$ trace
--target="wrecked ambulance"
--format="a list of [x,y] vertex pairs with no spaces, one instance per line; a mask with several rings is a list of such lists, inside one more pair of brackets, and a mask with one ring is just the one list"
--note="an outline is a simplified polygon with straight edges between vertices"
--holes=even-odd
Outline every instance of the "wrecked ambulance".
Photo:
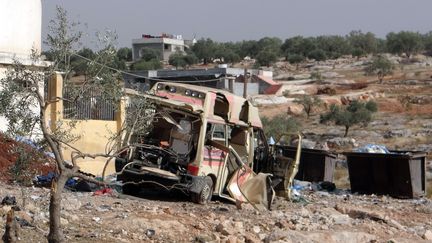
[[[258,113],[258,109],[247,100],[226,91],[193,85],[165,82],[155,83],[151,91],[151,95],[145,95],[154,105],[156,114],[152,122],[152,130],[140,139],[140,144],[115,159],[115,166],[118,180],[123,182],[123,192],[127,194],[134,194],[143,188],[162,187],[170,190],[175,188],[189,194],[193,202],[204,204],[210,200],[214,194],[233,201],[270,201],[273,197],[268,174],[256,174],[260,172],[272,173],[276,171],[287,170],[287,163],[281,163],[275,153],[280,151],[271,150],[262,129],[262,125]],[[262,193],[255,193],[258,189]],[[257,194],[261,198],[254,198]]]

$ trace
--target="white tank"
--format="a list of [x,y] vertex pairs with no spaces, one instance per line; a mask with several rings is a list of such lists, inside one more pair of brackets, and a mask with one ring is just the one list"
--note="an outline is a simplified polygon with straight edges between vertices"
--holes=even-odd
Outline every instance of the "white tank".
[[0,30],[0,53],[9,53],[19,55],[29,55],[31,52],[32,47],[39,52],[41,51],[41,43],[42,11],[41,0],[0,0],[0,21],[1,25]]

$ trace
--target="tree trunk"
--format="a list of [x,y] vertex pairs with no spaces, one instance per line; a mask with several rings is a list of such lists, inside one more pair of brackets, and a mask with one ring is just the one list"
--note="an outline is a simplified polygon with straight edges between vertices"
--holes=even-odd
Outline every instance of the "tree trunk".
[[63,242],[63,236],[60,223],[61,221],[61,195],[68,177],[62,171],[57,179],[53,180],[50,193],[50,204],[49,208],[50,216],[50,229],[48,237],[48,243],[56,243]]
[[349,129],[349,126],[345,126],[345,130],[344,137],[347,137]]

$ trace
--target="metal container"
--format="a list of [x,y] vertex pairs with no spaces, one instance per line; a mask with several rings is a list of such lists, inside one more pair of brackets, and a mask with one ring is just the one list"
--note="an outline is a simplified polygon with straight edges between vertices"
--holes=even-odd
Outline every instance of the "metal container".
[[423,152],[409,151],[391,151],[387,154],[351,152],[345,154],[347,158],[351,191],[366,194],[384,194],[399,198],[417,198],[425,195],[426,190],[425,179],[425,165],[427,153]]
[[[333,182],[333,178],[336,161],[336,155],[325,150],[311,149],[302,148],[301,153],[299,166],[297,176],[296,174],[295,179],[305,181],[313,182],[317,182],[326,181]],[[276,150],[277,149],[282,149],[284,156],[292,158],[295,158],[296,148],[291,146],[277,146]]]

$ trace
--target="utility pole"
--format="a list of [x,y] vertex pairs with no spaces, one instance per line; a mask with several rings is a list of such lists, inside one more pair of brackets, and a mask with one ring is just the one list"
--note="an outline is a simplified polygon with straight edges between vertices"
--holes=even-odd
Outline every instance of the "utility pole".
[[246,67],[244,70],[244,87],[243,96],[246,100],[247,98],[247,93],[248,77],[248,73]]

